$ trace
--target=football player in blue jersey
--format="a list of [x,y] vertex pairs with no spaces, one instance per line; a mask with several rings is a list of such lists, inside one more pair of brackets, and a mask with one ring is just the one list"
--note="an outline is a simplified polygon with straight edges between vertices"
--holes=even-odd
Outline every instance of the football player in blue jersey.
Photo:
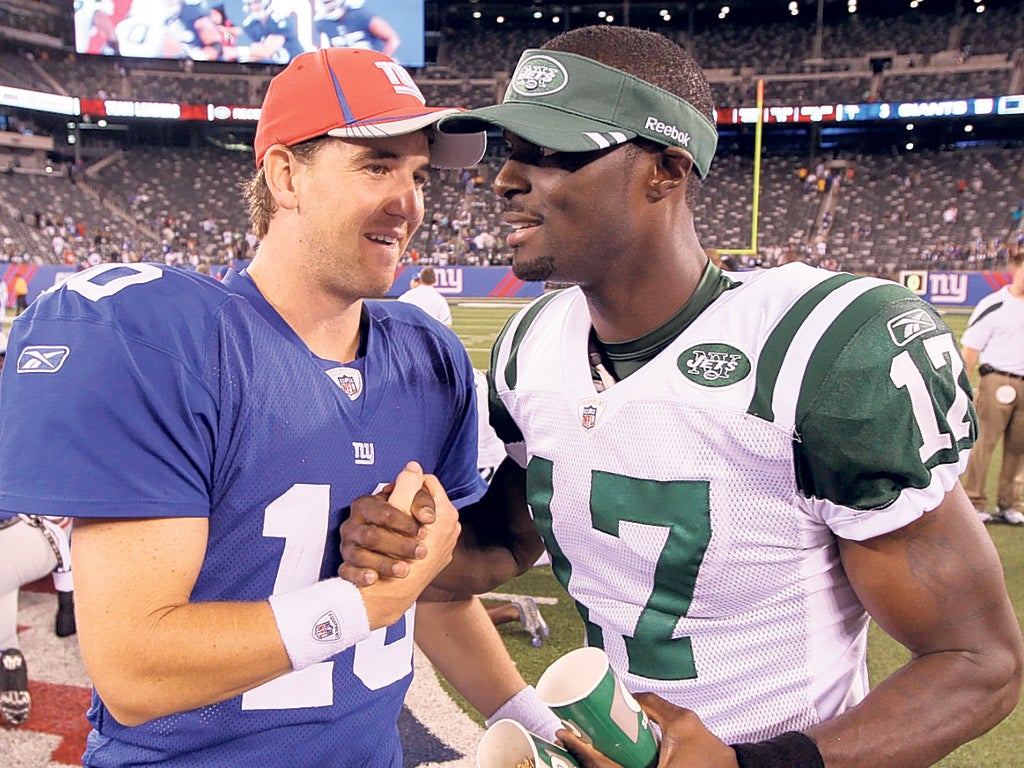
[[[461,509],[462,532],[455,556],[434,587],[484,590],[524,569],[527,527],[543,538],[557,575],[577,603],[590,645],[603,647],[617,672],[664,730],[658,768],[904,768],[930,765],[1007,717],[1021,696],[1024,644],[1006,589],[999,557],[959,480],[977,431],[969,380],[953,333],[930,306],[894,282],[790,264],[775,269],[725,274],[710,262],[697,237],[693,211],[698,182],[708,174],[718,141],[710,90],[700,66],[678,45],[653,32],[607,25],[573,30],[521,55],[502,104],[447,117],[440,131],[502,129],[510,152],[493,185],[506,204],[514,271],[522,279],[574,284],[546,294],[513,316],[494,344],[490,368],[490,419],[509,452],[482,503]],[[343,529],[345,572],[359,583],[375,583],[417,543],[415,522],[388,509],[382,498],[359,499]],[[866,646],[870,618],[909,650],[909,660],[871,691],[867,683]],[[614,765],[567,730],[559,733],[586,768]]]
[[[218,282],[198,273],[152,264],[107,264],[77,274],[36,300],[10,333],[10,364],[0,380],[0,519],[20,513],[74,516],[78,632],[86,669],[95,687],[84,766],[325,766],[397,768],[402,765],[397,720],[412,673],[414,601],[449,559],[459,530],[456,508],[479,499],[486,487],[476,467],[477,422],[472,363],[457,336],[405,303],[363,300],[387,293],[400,256],[423,217],[423,188],[431,166],[472,167],[481,157],[485,138],[435,136],[432,125],[455,109],[426,107],[408,72],[376,51],[330,49],[303,55],[271,82],[254,139],[257,171],[247,190],[254,230],[263,241],[249,267]],[[403,579],[358,588],[338,578],[341,521],[354,497],[378,491],[401,509],[430,506],[421,558],[400,568]],[[485,706],[521,703],[522,683],[509,662]],[[487,654],[472,654],[464,669],[490,664]],[[481,607],[467,609],[496,637]]]
[[243,6],[247,14],[241,25],[245,34],[247,45],[240,42],[237,56],[239,61],[286,64],[305,50],[302,40],[298,17],[286,7],[278,8],[274,0],[244,0]]
[[321,47],[357,47],[378,50],[393,58],[401,43],[401,39],[395,29],[383,18],[365,8],[363,0],[315,0],[314,22],[316,43]]

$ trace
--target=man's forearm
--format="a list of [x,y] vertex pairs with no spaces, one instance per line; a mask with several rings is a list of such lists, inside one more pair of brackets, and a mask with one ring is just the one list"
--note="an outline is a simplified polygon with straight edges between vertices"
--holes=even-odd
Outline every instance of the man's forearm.
[[1011,711],[1019,696],[1019,688],[1001,671],[1007,667],[981,665],[972,654],[950,651],[916,658],[882,682],[858,705],[844,714],[807,730],[818,746],[828,768],[860,768],[868,764],[875,768],[911,768],[931,766],[964,743],[988,731]]
[[501,638],[487,614],[485,607],[476,597],[445,602],[428,602],[421,600],[417,606],[415,639],[417,644],[442,676],[484,717],[489,717],[504,703],[527,685],[509,656]]

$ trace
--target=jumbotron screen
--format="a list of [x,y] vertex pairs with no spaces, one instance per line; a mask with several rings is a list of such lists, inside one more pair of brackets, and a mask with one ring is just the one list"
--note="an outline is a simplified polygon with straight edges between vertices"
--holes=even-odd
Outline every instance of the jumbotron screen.
[[384,52],[406,67],[422,67],[425,63],[423,0],[73,0],[76,50],[80,53],[115,56],[248,63],[286,64],[300,52],[327,47],[364,47]]

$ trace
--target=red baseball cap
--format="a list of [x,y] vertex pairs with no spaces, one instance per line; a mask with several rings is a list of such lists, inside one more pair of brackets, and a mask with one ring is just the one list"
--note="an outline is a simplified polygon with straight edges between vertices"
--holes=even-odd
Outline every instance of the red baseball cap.
[[[275,144],[290,146],[324,135],[369,139],[404,135],[432,126],[443,117],[465,110],[453,107],[427,107],[423,96],[408,72],[394,60],[376,51],[351,48],[328,48],[299,54],[271,81],[263,102],[254,142],[257,168],[261,167],[266,151]],[[448,134],[433,130],[430,148],[430,165],[442,168],[463,168],[475,166],[482,157],[486,144],[486,133]]]

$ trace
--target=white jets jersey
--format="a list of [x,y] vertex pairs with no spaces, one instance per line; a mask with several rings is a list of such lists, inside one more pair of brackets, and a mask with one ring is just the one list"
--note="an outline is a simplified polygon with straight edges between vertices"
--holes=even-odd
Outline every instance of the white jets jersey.
[[929,306],[895,283],[794,265],[735,277],[736,284],[716,298],[696,296],[691,302],[710,302],[667,348],[636,372],[599,394],[592,383],[587,346],[591,323],[584,295],[576,288],[546,295],[512,317],[496,344],[492,359],[492,420],[512,454],[528,471],[528,499],[559,578],[574,598],[586,625],[588,644],[603,646],[631,691],[652,691],[697,713],[714,733],[727,742],[758,740],[825,720],[857,703],[868,691],[865,657],[868,618],[841,569],[836,537],[861,540],[897,529],[937,506],[963,470],[976,429],[969,384],[954,336]]

